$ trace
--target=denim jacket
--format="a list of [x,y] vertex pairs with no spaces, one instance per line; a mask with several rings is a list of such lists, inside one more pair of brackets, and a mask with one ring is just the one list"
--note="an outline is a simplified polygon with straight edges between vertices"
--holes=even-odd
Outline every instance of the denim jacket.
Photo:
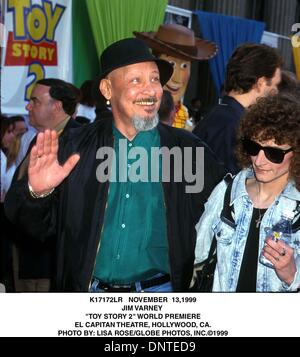
[[[214,276],[213,291],[230,292],[236,291],[237,284],[247,238],[251,221],[253,210],[253,204],[247,192],[245,184],[247,178],[253,177],[253,173],[252,169],[244,169],[234,179],[231,192],[230,205],[234,206],[234,218],[235,224],[230,225],[222,221],[220,217],[223,206],[223,202],[225,191],[227,186],[224,180],[217,185],[207,202],[205,206],[205,210],[196,226],[197,234],[197,240],[195,252],[195,264],[201,262],[207,258],[210,246],[214,235],[216,235],[217,243],[217,254],[218,260]],[[296,232],[293,232],[290,246],[294,249],[294,256],[297,270],[293,281],[290,286],[279,279],[274,269],[265,266],[258,262],[257,273],[257,281],[256,292],[284,292],[297,290],[300,286],[300,229]],[[276,197],[273,203],[265,213],[260,226],[259,245],[259,255],[264,245],[266,227],[271,227],[280,220],[282,211],[288,208],[293,211],[300,200],[300,193],[296,188],[294,183],[290,181],[280,195]]]

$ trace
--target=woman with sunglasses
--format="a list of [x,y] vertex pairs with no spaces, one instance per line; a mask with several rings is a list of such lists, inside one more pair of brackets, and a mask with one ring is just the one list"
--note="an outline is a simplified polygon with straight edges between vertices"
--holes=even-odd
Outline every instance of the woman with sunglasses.
[[[223,203],[227,185],[223,180],[214,190],[205,206],[205,211],[196,226],[197,232],[197,241],[195,253],[195,264],[206,260],[214,235],[217,242],[217,263],[214,275],[213,291],[232,292],[280,292],[297,291],[300,286],[300,225],[295,224],[300,218],[300,105],[291,97],[279,95],[262,98],[248,109],[240,125],[236,154],[240,165],[243,169],[239,172],[230,185],[231,189],[229,204],[231,219],[224,217],[225,208]],[[287,210],[293,214],[293,231],[289,246],[282,241],[276,242],[270,238],[266,238],[266,228],[274,226]],[[268,267],[259,262],[259,256],[261,252],[274,266]]]

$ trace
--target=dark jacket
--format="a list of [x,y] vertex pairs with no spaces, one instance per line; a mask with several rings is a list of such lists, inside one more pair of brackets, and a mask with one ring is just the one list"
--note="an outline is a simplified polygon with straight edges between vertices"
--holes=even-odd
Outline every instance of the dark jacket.
[[[41,199],[33,199],[29,194],[26,178],[14,183],[7,194],[5,203],[7,216],[13,221],[23,227],[31,234],[43,240],[56,234],[57,238],[57,291],[88,291],[89,285],[92,275],[100,239],[107,199],[109,182],[101,183],[96,180],[96,170],[102,160],[96,159],[96,153],[99,148],[104,146],[113,147],[112,122],[109,118],[78,129],[68,131],[60,143],[59,156],[59,161],[63,162],[74,152],[80,153],[80,160],[69,176],[55,191],[51,196]],[[216,162],[207,148],[205,148],[204,172],[205,182],[203,191],[194,195],[185,192],[186,182],[172,182],[173,173],[171,167],[171,183],[163,183],[166,208],[171,278],[174,291],[187,291],[193,269],[195,240],[196,236],[195,225],[203,211],[204,205],[211,191],[224,175],[223,169]],[[194,135],[182,130],[159,124],[158,128],[161,139],[161,145],[171,148],[175,146],[196,148],[204,145]]]
[[192,132],[200,138],[200,139],[207,143],[216,155],[219,160],[227,167],[232,174],[235,174],[240,171],[235,156],[234,151],[236,144],[236,132],[240,122],[240,120],[244,112],[244,107],[232,97],[228,96],[223,96],[221,103],[217,104],[202,121],[201,120]]
[[[18,248],[19,266],[19,279],[54,279],[56,266],[55,259],[55,243],[54,239],[49,239],[45,242],[39,241],[33,236],[26,234],[26,231],[15,225],[14,228],[14,236],[13,238]],[[81,127],[81,125],[71,118],[67,123],[62,131],[61,136],[63,138],[68,130]],[[36,137],[34,137],[30,145],[25,157],[27,157],[36,141]],[[22,162],[18,167],[14,175],[13,182],[16,181],[19,174],[19,169],[22,164]]]

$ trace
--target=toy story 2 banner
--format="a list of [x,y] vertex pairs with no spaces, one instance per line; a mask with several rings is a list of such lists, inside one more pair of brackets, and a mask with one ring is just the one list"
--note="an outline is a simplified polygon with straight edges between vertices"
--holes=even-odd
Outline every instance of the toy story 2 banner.
[[2,22],[1,61],[1,111],[5,114],[26,114],[25,107],[29,100],[31,92],[35,82],[43,78],[53,77],[63,79],[72,82],[72,0],[7,0],[2,2],[1,14]]

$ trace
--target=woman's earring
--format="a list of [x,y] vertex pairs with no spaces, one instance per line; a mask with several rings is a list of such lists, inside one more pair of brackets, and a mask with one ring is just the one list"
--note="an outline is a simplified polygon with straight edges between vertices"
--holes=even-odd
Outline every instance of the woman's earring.
[[106,102],[107,107],[108,106],[110,106],[110,101],[108,99]]

